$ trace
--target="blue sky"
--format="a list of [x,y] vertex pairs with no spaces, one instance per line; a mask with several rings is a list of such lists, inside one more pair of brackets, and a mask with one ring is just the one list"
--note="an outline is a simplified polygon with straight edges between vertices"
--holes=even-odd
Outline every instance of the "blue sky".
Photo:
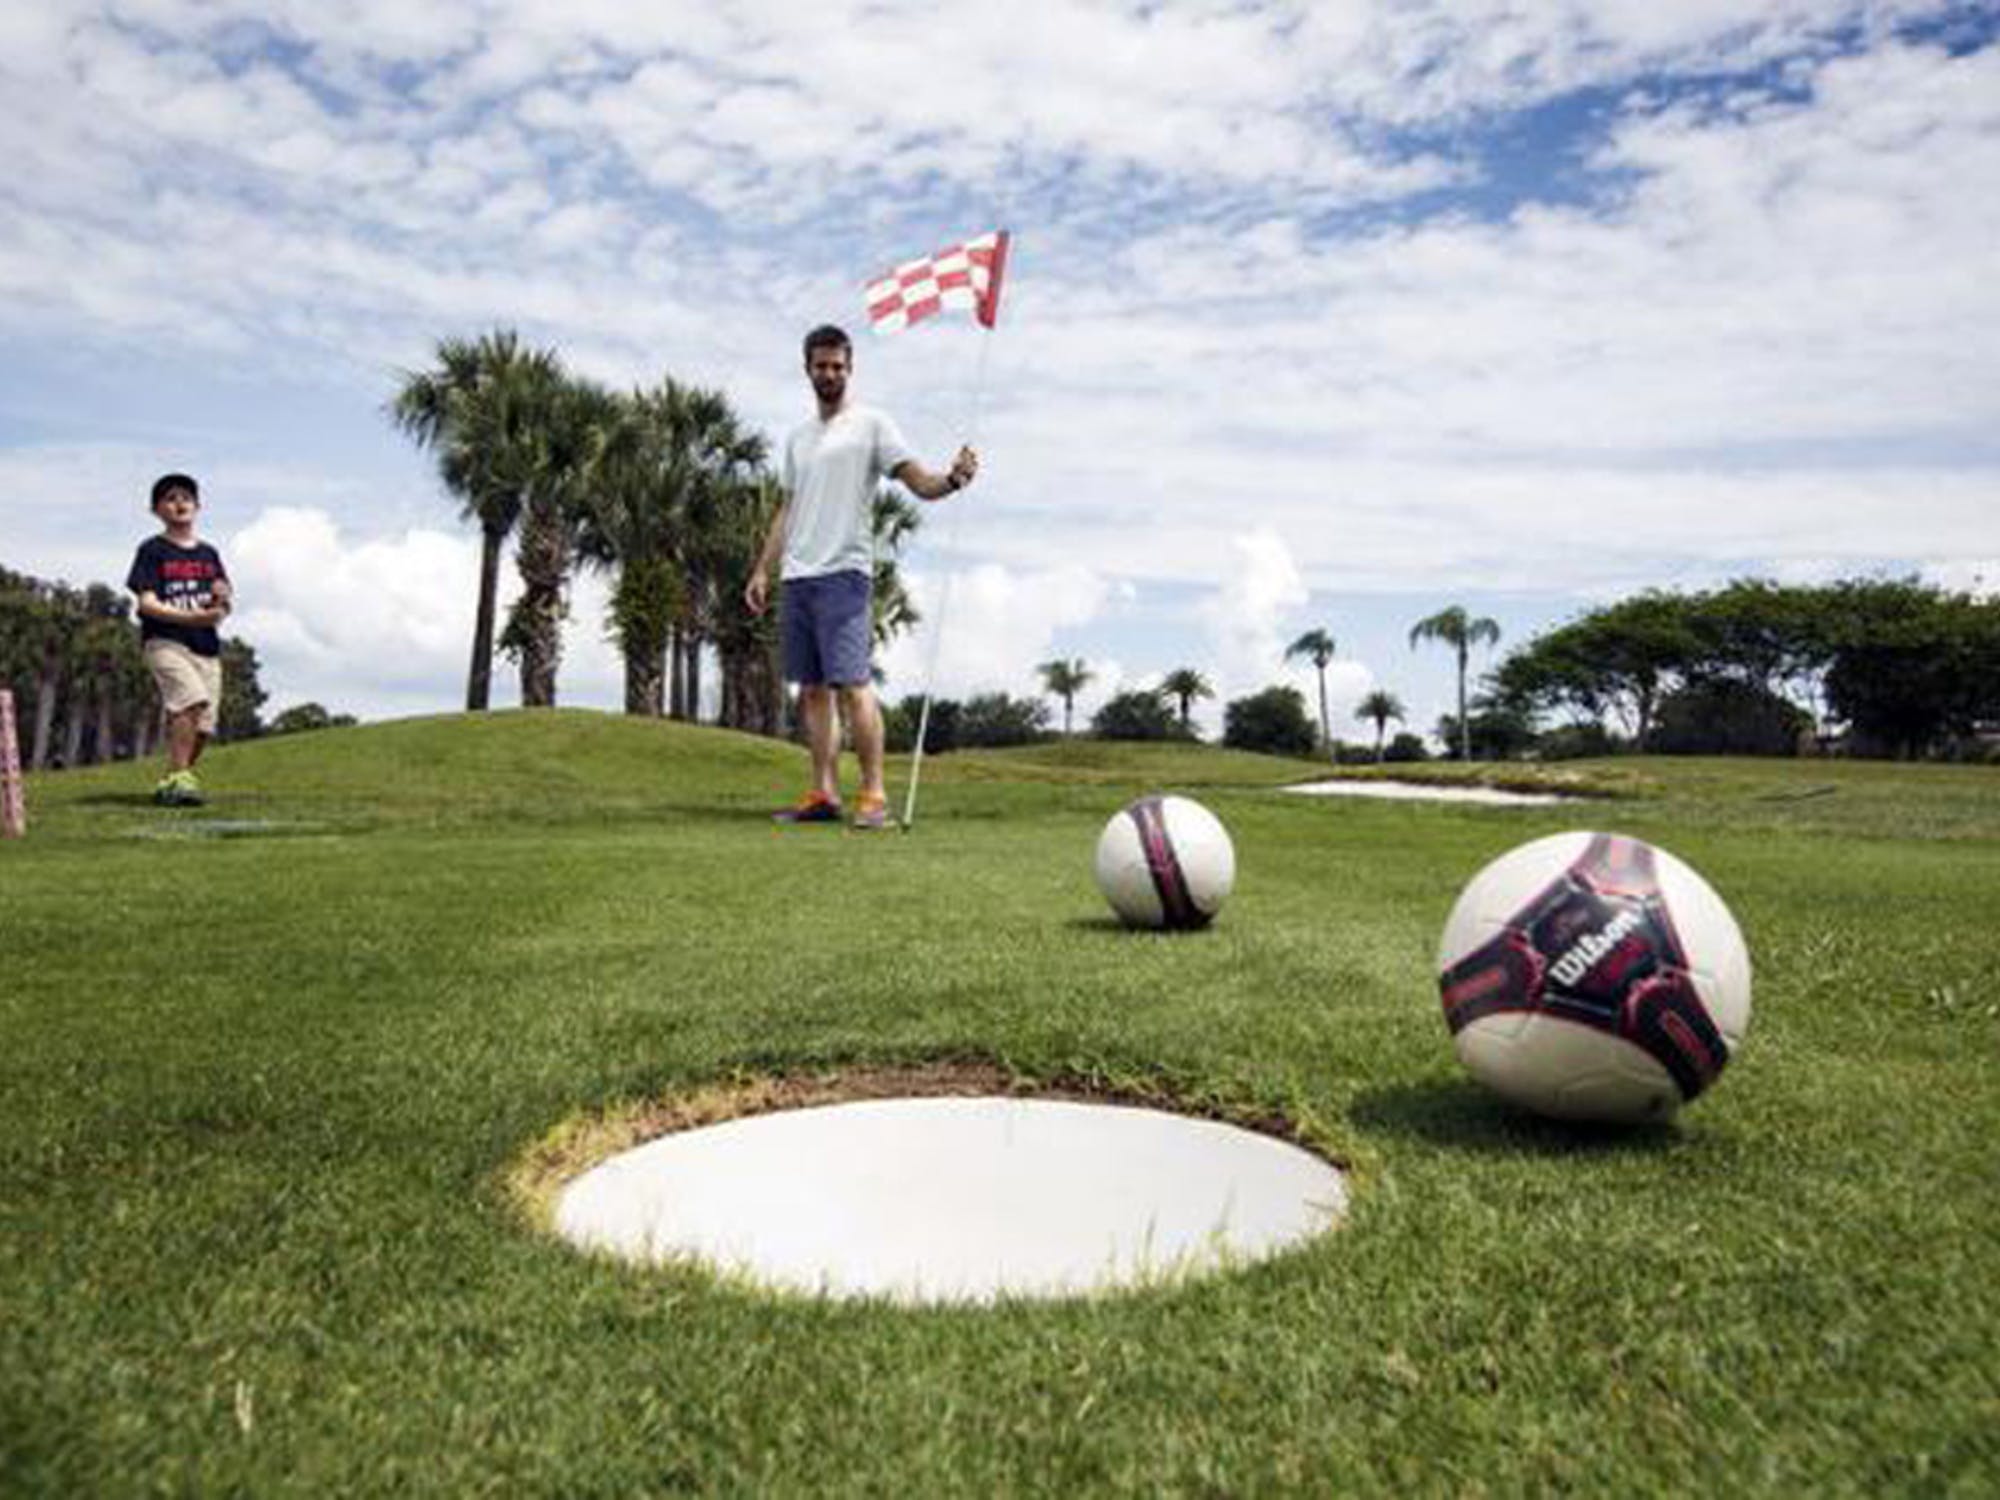
[[[1792,0],[1138,5],[1048,0],[1028,27],[1000,7],[502,1],[436,8],[380,1],[127,0],[0,11],[0,343],[0,561],[38,574],[116,581],[145,526],[144,486],[168,466],[200,474],[276,708],[308,699],[371,717],[449,709],[461,701],[477,549],[424,459],[380,417],[400,370],[422,366],[438,338],[512,325],[583,372],[622,384],[670,374],[720,387],[774,440],[807,411],[797,338],[826,318],[861,327],[860,284],[889,264],[1006,221],[1019,239],[978,397],[982,484],[931,518],[905,562],[923,601],[952,586],[939,672],[943,692],[1035,691],[1037,661],[1080,655],[1097,675],[1083,703],[1194,665],[1228,697],[1309,676],[1281,648],[1313,626],[1336,635],[1335,732],[1365,738],[1351,705],[1380,685],[1427,731],[1453,694],[1447,654],[1408,648],[1409,625],[1453,602],[1496,618],[1508,643],[1638,587],[1700,587],[1749,573],[1800,582],[1889,570],[1982,589],[2000,576],[2000,308],[1990,248],[2000,241],[2000,10],[1988,5]],[[940,462],[970,422],[982,332],[942,320],[859,348],[859,387]],[[566,643],[563,702],[615,706],[619,667],[601,635],[602,582],[581,583]],[[888,653],[891,696],[919,686],[924,641]]]

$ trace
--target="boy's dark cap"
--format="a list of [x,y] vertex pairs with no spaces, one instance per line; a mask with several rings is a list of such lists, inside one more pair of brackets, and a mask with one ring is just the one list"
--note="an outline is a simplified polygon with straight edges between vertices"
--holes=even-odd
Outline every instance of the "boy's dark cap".
[[156,507],[171,490],[183,489],[199,502],[199,488],[193,477],[180,473],[168,473],[159,477],[152,485],[149,506]]

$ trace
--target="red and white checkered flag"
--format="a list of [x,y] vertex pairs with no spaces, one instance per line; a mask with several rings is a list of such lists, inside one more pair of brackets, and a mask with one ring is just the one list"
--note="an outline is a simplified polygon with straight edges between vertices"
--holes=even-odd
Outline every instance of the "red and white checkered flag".
[[996,230],[898,266],[867,286],[865,296],[871,326],[879,333],[892,333],[917,323],[947,307],[972,311],[982,325],[991,328],[995,325],[1009,242],[1009,231]]

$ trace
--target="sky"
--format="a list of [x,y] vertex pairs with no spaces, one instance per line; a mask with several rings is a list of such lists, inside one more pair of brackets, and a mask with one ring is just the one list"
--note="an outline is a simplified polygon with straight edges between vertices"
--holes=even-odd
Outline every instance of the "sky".
[[[1313,671],[1283,648],[1314,628],[1339,644],[1326,678],[1335,735],[1371,740],[1355,704],[1380,687],[1427,733],[1455,699],[1451,653],[1408,640],[1414,623],[1453,604],[1500,625],[1475,673],[1538,632],[1636,590],[1896,574],[1987,592],[2000,573],[2000,5],[1877,0],[1434,0],[926,3],[498,0],[434,7],[393,0],[40,0],[0,9],[0,562],[37,576],[118,583],[150,523],[145,489],[163,469],[195,473],[274,712],[307,700],[373,720],[461,707],[477,578],[477,534],[383,407],[442,340],[511,327],[579,372],[622,387],[673,377],[718,389],[774,444],[811,411],[798,341],[825,320],[856,333],[856,395],[890,412],[934,468],[970,438],[984,463],[976,487],[926,513],[902,563],[928,624],[883,654],[890,699],[921,690],[934,643],[938,693],[1038,693],[1037,663],[1080,657],[1093,675],[1076,712],[1190,666],[1217,688],[1196,716],[1214,734],[1227,700],[1287,681],[1317,701]],[[1015,240],[996,328],[947,315],[887,339],[867,333],[861,286],[891,265],[1003,224]],[[582,577],[566,633],[559,701],[614,709],[622,677],[603,629],[605,580]],[[516,674],[502,661],[495,705],[518,702]]]

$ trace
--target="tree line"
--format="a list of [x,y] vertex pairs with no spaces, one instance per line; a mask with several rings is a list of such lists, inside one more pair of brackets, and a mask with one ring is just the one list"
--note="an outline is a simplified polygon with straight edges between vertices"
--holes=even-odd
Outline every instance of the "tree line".
[[[1405,721],[1407,711],[1398,696],[1385,689],[1373,689],[1354,706],[1355,717],[1375,724],[1373,752],[1345,745],[1333,734],[1325,674],[1337,655],[1337,641],[1324,627],[1315,627],[1299,635],[1282,651],[1283,661],[1309,661],[1318,676],[1318,727],[1310,720],[1303,694],[1290,685],[1276,684],[1225,704],[1222,742],[1226,747],[1301,756],[1319,753],[1335,759],[1414,760],[1429,757],[1423,738],[1407,731],[1387,739],[1387,723]],[[1091,719],[1091,732],[1102,739],[1198,739],[1191,722],[1191,702],[1215,697],[1213,687],[1197,669],[1182,666],[1166,673],[1156,687],[1124,690],[1108,700]],[[1433,641],[1453,647],[1457,663],[1459,703],[1466,703],[1466,676],[1470,648],[1499,640],[1499,625],[1453,604],[1415,623],[1409,635],[1412,649]],[[1064,734],[1070,733],[1074,697],[1092,678],[1082,660],[1056,660],[1038,667],[1045,691],[1064,703]],[[1471,747],[1460,736],[1461,755]]]
[[[1653,590],[1595,609],[1519,644],[1472,689],[1470,653],[1500,641],[1499,624],[1451,605],[1412,626],[1410,645],[1442,644],[1455,656],[1458,711],[1440,716],[1433,737],[1460,759],[1560,758],[1625,752],[1789,755],[1832,751],[1856,756],[2000,759],[2000,601],[1907,578],[1846,580],[1819,586],[1790,586],[1752,578],[1700,593]],[[1225,746],[1346,761],[1427,759],[1426,740],[1407,729],[1389,739],[1386,726],[1407,716],[1394,692],[1375,688],[1354,706],[1355,717],[1374,724],[1373,746],[1345,744],[1333,734],[1325,679],[1337,643],[1318,627],[1299,635],[1282,656],[1311,663],[1318,675],[1318,723],[1298,689],[1279,683],[1226,704],[1222,738]],[[1178,667],[1154,687],[1126,689],[1106,700],[1089,721],[1087,733],[1104,739],[1195,739],[1189,704],[1215,694],[1198,670]],[[932,703],[926,750],[1026,743],[1052,734],[1046,702],[997,693]],[[1038,667],[1043,693],[1062,705],[1062,735],[1074,733],[1074,700],[1093,678],[1084,661],[1065,658]],[[892,745],[912,746],[920,700],[909,698],[887,710]]]
[[[1276,685],[1226,704],[1222,743],[1227,747],[1298,756],[1340,749],[1329,733],[1324,673],[1337,648],[1324,629],[1303,635],[1285,655],[1311,658],[1320,672],[1321,724],[1316,728],[1307,715],[1304,697],[1293,686]],[[1028,744],[1053,737],[1050,708],[1044,699],[990,691],[965,700],[933,699],[924,730],[925,753]],[[1193,703],[1215,697],[1214,687],[1197,668],[1181,667],[1165,673],[1157,686],[1126,688],[1112,695],[1091,715],[1086,732],[1097,739],[1134,741],[1199,740],[1192,718]],[[1068,658],[1045,662],[1036,669],[1045,695],[1062,703],[1061,737],[1074,736],[1074,700],[1096,678],[1082,659]],[[1400,734],[1394,744],[1384,745],[1386,721],[1403,718],[1403,707],[1393,695],[1379,690],[1362,699],[1357,714],[1377,722],[1375,759],[1423,759],[1428,753],[1417,735]],[[899,751],[913,750],[924,707],[923,698],[913,694],[883,708],[889,748]]]
[[[498,642],[520,665],[524,705],[553,704],[567,579],[577,565],[604,569],[613,579],[608,625],[626,663],[626,711],[694,718],[704,647],[721,663],[721,724],[781,734],[788,720],[771,616],[749,617],[739,599],[780,496],[763,438],[747,430],[723,396],[664,377],[652,388],[616,393],[564,373],[557,358],[500,331],[475,341],[442,341],[435,369],[410,376],[390,409],[399,424],[437,454],[442,479],[483,534],[480,598],[466,706],[488,704],[498,558],[512,535],[523,587]],[[1597,610],[1519,646],[1469,694],[1470,653],[1499,643],[1500,625],[1451,605],[1411,627],[1410,645],[1442,644],[1455,655],[1458,712],[1441,717],[1433,733],[1462,759],[1635,750],[1787,753],[1815,731],[1860,754],[1947,754],[2000,712],[1994,693],[1994,604],[1907,580],[1861,580],[1809,589],[1750,579],[1697,595],[1652,591]],[[1278,685],[1225,706],[1225,745],[1361,759],[1333,735],[1325,674],[1336,650],[1332,635],[1318,628],[1300,635],[1284,655],[1312,663],[1320,679],[1316,734],[1295,691]],[[926,750],[1023,743],[1050,732],[1046,706],[1000,692],[932,703]],[[1214,693],[1196,668],[1177,668],[1156,688],[1121,691],[1092,715],[1091,734],[1126,739],[1193,737],[1189,703]],[[879,644],[918,621],[896,569],[895,552],[917,524],[916,507],[886,488],[877,499],[876,635]],[[1355,711],[1376,726],[1372,759],[1409,759],[1426,752],[1420,736],[1385,732],[1406,713],[1395,694],[1377,689]],[[1062,733],[1074,733],[1074,699],[1090,677],[1081,660],[1041,665],[1043,691],[1063,705]],[[886,707],[891,747],[913,748],[922,703],[914,697]]]
[[[781,496],[764,437],[750,430],[723,394],[663,376],[651,386],[618,391],[566,371],[554,351],[529,347],[505,330],[437,343],[432,368],[405,374],[386,414],[435,458],[442,483],[482,536],[466,708],[489,707],[495,647],[518,665],[523,706],[553,706],[572,579],[588,567],[611,580],[605,626],[623,658],[625,712],[695,719],[706,658],[719,664],[719,724],[777,735],[791,728],[772,615],[749,616],[741,596]],[[1651,591],[1590,611],[1517,647],[1469,693],[1470,652],[1499,643],[1500,626],[1454,605],[1415,623],[1410,645],[1443,644],[1455,653],[1458,712],[1440,718],[1434,735],[1464,760],[1615,752],[1787,753],[1834,738],[1850,753],[1905,756],[1980,753],[2000,718],[2000,603],[1902,578],[1802,587],[1746,579],[1706,593]],[[75,588],[0,570],[0,682],[14,688],[27,761],[36,769],[149,754],[158,732],[158,711],[126,594],[101,583]],[[1394,693],[1377,688],[1354,711],[1375,726],[1373,749],[1343,745],[1333,734],[1325,678],[1337,644],[1319,627],[1301,634],[1283,653],[1318,672],[1318,725],[1297,689],[1277,684],[1224,706],[1225,746],[1342,759],[1416,759],[1428,753],[1420,735],[1386,732],[1406,711]],[[1026,743],[1052,733],[1047,702],[997,692],[931,703],[926,751]],[[1154,687],[1121,690],[1093,713],[1088,732],[1110,739],[1196,739],[1190,705],[1215,693],[1198,668],[1180,667]],[[895,558],[919,522],[918,507],[887,486],[875,497],[877,645],[919,622]],[[306,703],[262,724],[255,650],[234,637],[224,641],[226,739],[353,722]],[[1062,734],[1074,733],[1074,701],[1092,677],[1081,659],[1039,666],[1043,693],[1062,703]],[[884,707],[890,748],[913,749],[922,702],[913,696]],[[496,618],[501,558],[511,540],[522,587],[503,624]]]
[[1905,578],[1846,580],[1819,586],[1789,586],[1753,578],[1701,593],[1650,591],[1590,611],[1518,648],[1490,674],[1467,727],[1487,754],[1628,749],[1661,753],[1796,753],[1802,748],[1835,749],[1863,757],[1982,757],[2000,725],[2000,601]]

